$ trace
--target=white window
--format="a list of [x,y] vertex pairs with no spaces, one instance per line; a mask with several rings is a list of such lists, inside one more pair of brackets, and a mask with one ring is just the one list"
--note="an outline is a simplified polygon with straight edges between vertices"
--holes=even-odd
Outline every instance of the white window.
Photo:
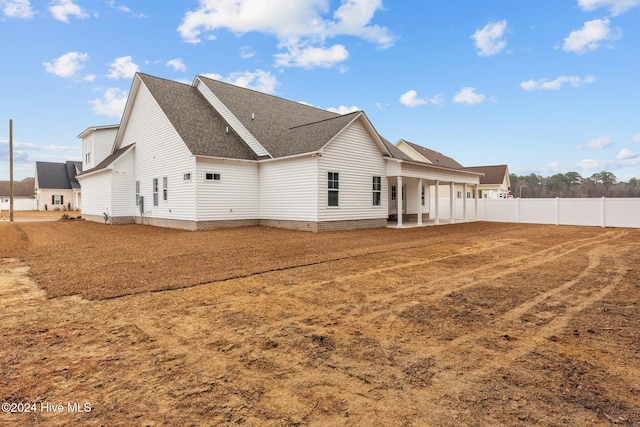
[[457,199],[462,199],[462,191],[457,191]]
[[85,144],[85,162],[87,165],[90,164],[91,160],[91,141],[87,141]]
[[63,200],[63,195],[52,195],[52,205],[61,205],[64,203]]
[[221,174],[219,173],[214,173],[208,172],[206,173],[205,174],[205,180],[208,181],[220,181],[221,179]]
[[381,177],[379,176],[374,176],[373,179],[372,189],[373,193],[373,197],[372,202],[373,206],[381,206],[381,187],[382,189],[381,181]]
[[424,206],[425,206],[425,188],[424,184],[421,188],[421,205]]
[[168,201],[168,177],[163,177],[163,201],[166,202]]
[[191,181],[191,173],[185,173],[183,176],[183,180],[186,181]]
[[472,198],[471,194],[472,193],[468,191],[466,194],[467,199],[468,199]]
[[328,172],[328,207],[339,207],[339,173],[335,172]]
[[159,188],[159,182],[158,178],[154,178],[152,187],[153,189],[153,206],[158,206],[159,204],[159,196],[158,192]]
[[139,206],[140,202],[140,181],[136,181],[135,184],[135,193],[136,191],[135,200],[136,206]]

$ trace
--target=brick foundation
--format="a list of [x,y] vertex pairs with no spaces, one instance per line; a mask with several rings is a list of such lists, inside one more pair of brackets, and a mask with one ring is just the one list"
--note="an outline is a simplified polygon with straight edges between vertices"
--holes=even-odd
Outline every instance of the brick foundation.
[[258,224],[261,226],[286,229],[292,230],[318,232],[318,222],[304,221],[280,220],[260,220]]
[[321,222],[317,223],[318,227],[317,231],[321,232],[328,231],[354,230],[358,229],[383,228],[387,226],[387,219],[371,219],[355,220],[335,221]]
[[198,231],[205,230],[209,230],[229,228],[247,227],[260,225],[258,220],[220,220],[218,221],[200,221],[195,223]]
[[[109,217],[109,224],[115,225],[136,223],[161,227],[194,231],[256,226],[261,226],[278,228],[301,231],[319,232],[376,228],[383,228],[387,226],[387,219],[370,219],[320,222],[306,221],[278,220],[230,220],[208,221],[193,221],[145,217],[142,219],[138,216],[127,216],[115,217]],[[97,215],[82,215],[87,220],[102,223],[104,223],[104,217]]]

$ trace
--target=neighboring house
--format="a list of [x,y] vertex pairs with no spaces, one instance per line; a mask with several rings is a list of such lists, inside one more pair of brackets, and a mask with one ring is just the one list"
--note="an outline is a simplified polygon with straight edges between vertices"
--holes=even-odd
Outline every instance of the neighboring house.
[[480,194],[480,198],[493,199],[508,198],[510,195],[510,188],[511,186],[508,165],[495,165],[493,166],[483,166],[467,167],[464,169],[485,174],[480,179],[480,184],[479,188]]
[[[23,179],[22,181],[14,181],[14,211],[36,210],[37,208],[34,186],[35,178],[31,177]],[[0,181],[0,210],[10,210],[10,181]]]
[[386,226],[387,220],[402,208],[398,226],[406,219],[435,218],[438,206],[430,206],[424,190],[436,182],[450,185],[477,186],[482,174],[414,160],[379,135],[363,111],[342,115],[200,76],[190,85],[138,73],[134,79],[117,134],[113,126],[89,128],[79,135],[83,142],[83,171],[78,177],[83,193],[82,215],[89,220],[114,223],[141,223],[193,230],[249,225],[262,225],[315,231]]
[[[416,160],[462,170],[473,171],[482,174],[480,178],[479,194],[478,197],[489,199],[507,198],[510,190],[510,182],[509,173],[507,165],[465,167],[455,160],[440,153],[410,142],[405,140],[401,140],[397,143],[397,147],[413,159]],[[461,199],[465,193],[467,198],[473,198],[473,195],[468,191],[458,186],[455,190],[454,198]]]
[[76,178],[77,174],[82,171],[82,162],[68,161],[64,163],[45,162],[37,161],[36,165],[35,190],[38,210],[79,210],[81,207],[81,194],[80,185]]

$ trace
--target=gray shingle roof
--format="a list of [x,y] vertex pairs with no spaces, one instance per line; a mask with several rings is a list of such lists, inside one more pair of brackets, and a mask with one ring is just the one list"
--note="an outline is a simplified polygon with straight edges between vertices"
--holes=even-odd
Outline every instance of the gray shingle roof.
[[[355,112],[343,115],[208,78],[201,76],[197,77],[202,81],[271,155],[276,158],[318,151],[332,139],[362,112]],[[137,75],[156,101],[193,155],[250,160],[260,160],[256,154],[194,86],[139,73]],[[382,137],[383,144],[394,158],[410,159]],[[121,151],[117,151],[87,173],[92,172],[106,167],[120,155]]]
[[[22,181],[14,181],[14,197],[33,197],[35,191],[34,187],[35,183],[35,177],[24,178]],[[0,181],[0,197],[10,197],[10,181]]]
[[80,188],[80,186],[76,179],[76,170],[81,172],[82,166],[81,162],[68,161],[65,163],[43,162],[39,161],[36,164],[36,173],[38,181],[38,187],[42,189],[71,189]]
[[340,130],[349,122],[349,118],[332,121],[343,116],[332,112],[267,94],[200,76],[202,82],[216,95],[273,157],[282,157],[316,151],[329,141]]
[[480,176],[480,184],[501,184],[504,182],[504,178],[507,171],[507,165],[495,165],[491,166],[481,166],[467,167],[463,169],[467,170],[471,170],[469,171],[484,173],[484,176]]
[[197,90],[192,86],[143,74],[138,74],[151,93],[190,151],[195,155],[252,160],[256,160],[256,155],[244,142],[234,131],[226,132],[227,124],[224,120]]
[[430,161],[433,165],[445,167],[455,169],[461,169],[464,167],[452,158],[451,158],[433,150],[429,149],[408,141],[402,140],[404,142],[415,150],[421,155]]

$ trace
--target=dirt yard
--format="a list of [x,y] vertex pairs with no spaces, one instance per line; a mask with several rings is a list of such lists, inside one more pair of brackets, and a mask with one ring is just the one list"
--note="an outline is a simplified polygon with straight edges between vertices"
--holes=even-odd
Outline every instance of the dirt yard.
[[640,230],[476,223],[403,230],[377,230],[314,234],[262,228],[190,232],[142,226],[109,226],[81,221],[0,223],[0,397],[2,426],[202,426],[207,425],[302,426],[640,426]]

